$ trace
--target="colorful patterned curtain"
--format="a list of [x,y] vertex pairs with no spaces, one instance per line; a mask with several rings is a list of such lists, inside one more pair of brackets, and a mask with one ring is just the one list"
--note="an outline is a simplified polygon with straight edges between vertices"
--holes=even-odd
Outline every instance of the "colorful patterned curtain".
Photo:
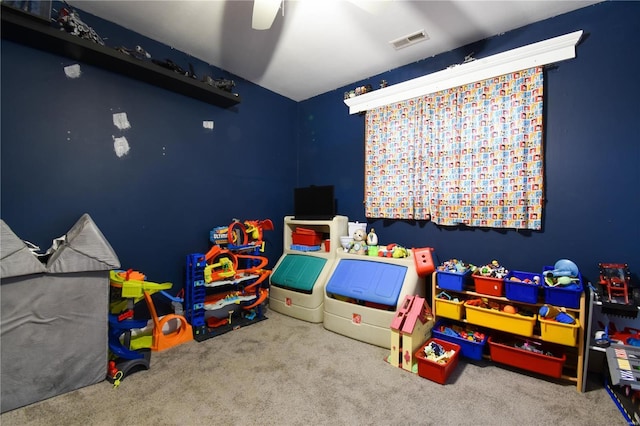
[[543,198],[542,110],[543,106],[543,69],[538,67],[497,77],[368,111],[366,119],[366,144],[365,215],[370,218],[430,219],[441,225],[464,225],[483,227],[541,230]]
[[416,170],[420,160],[416,156],[417,148],[423,145],[423,100],[418,98],[378,108],[367,113],[366,128],[365,195],[366,217],[373,217],[402,219],[425,218],[417,216],[417,212],[423,213],[428,207],[428,199],[422,196],[417,196],[417,183],[425,180],[423,172]]

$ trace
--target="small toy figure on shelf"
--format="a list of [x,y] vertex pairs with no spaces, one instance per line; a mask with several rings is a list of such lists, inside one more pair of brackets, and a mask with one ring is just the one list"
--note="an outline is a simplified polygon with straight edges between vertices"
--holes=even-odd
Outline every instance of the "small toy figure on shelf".
[[404,258],[409,256],[409,252],[407,248],[398,245],[394,245],[391,250],[391,257],[396,258]]
[[367,248],[365,238],[365,231],[361,229],[356,229],[353,236],[354,240],[351,245],[349,252],[362,255],[366,253]]
[[378,246],[378,250],[377,255],[378,257],[397,258],[405,258],[410,256],[410,250],[404,247],[394,243],[392,243],[385,246]]
[[356,88],[346,92],[344,92],[344,99],[354,98],[355,97],[372,91],[373,89],[372,85],[370,84],[366,84],[368,85],[360,86],[356,87]]
[[128,55],[140,60],[147,60],[152,58],[151,54],[139,45],[136,45],[135,48],[131,49],[124,46],[121,46],[115,49],[120,52]]
[[368,246],[377,246],[378,244],[378,238],[375,232],[375,230],[376,229],[372,228],[371,229],[367,236],[367,240],[366,241]]
[[70,34],[84,39],[89,40],[101,45],[105,45],[103,40],[92,27],[88,26],[80,17],[76,10],[70,7],[65,0],[65,6],[58,13],[58,17],[57,21],[62,31],[65,31]]
[[236,83],[232,80],[221,78],[215,79],[207,75],[205,75],[201,81],[211,86],[225,91],[231,93]]
[[374,229],[372,228],[368,234],[366,240],[366,241],[368,248],[368,252],[369,256],[378,256],[379,251],[378,248],[378,238],[376,234]]

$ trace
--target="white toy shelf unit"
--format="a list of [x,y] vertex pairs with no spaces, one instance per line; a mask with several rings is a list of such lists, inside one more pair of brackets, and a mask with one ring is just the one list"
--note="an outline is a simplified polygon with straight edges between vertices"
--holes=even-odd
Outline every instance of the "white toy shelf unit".
[[339,248],[336,254],[337,258],[325,288],[324,315],[324,327],[329,330],[365,342],[389,349],[391,344],[391,325],[397,310],[400,308],[407,295],[416,295],[424,297],[426,293],[425,277],[417,270],[414,258],[416,254],[415,250],[409,250],[409,257],[401,258],[371,256],[348,253]]
[[[274,268],[270,278],[270,286],[269,307],[275,311],[292,317],[314,323],[323,323],[324,288],[335,260],[336,253],[340,248],[340,236],[347,235],[348,229],[348,217],[338,215],[329,220],[296,220],[293,215],[284,217],[283,253]],[[298,236],[304,244],[294,244],[294,236]],[[329,239],[329,250],[327,250],[325,244]]]

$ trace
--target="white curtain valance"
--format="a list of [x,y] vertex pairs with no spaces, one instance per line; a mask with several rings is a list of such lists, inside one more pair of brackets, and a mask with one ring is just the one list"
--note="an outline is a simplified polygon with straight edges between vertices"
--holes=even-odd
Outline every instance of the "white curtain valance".
[[575,48],[584,31],[580,30],[571,33],[518,48],[484,58],[453,66],[440,71],[350,98],[343,100],[349,108],[349,113],[354,114],[382,106],[429,94],[521,70],[575,58]]

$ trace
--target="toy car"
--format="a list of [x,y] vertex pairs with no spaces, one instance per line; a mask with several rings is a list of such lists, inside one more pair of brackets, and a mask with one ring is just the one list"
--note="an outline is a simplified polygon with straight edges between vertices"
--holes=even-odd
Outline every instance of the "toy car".
[[633,286],[631,282],[631,276],[627,264],[621,263],[599,263],[599,281],[603,302],[620,306],[626,305],[630,308],[629,310],[637,315],[637,306],[640,306],[640,287]]

